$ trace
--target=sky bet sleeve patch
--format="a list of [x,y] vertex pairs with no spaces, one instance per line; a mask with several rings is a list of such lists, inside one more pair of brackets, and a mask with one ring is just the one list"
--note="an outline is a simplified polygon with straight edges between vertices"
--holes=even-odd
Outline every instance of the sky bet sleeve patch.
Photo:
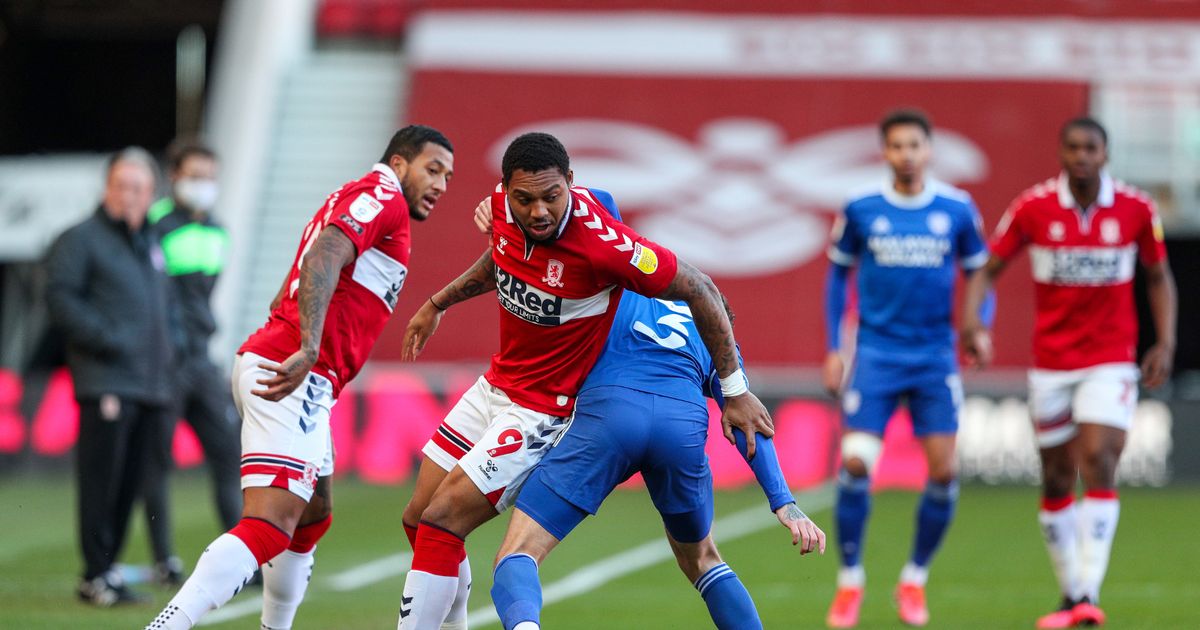
[[358,197],[350,206],[350,213],[353,218],[363,223],[369,223],[383,210],[384,204],[367,193],[362,193]]
[[645,247],[640,244],[636,244],[634,248],[630,263],[645,274],[652,274],[658,269],[658,258],[655,252],[649,248]]

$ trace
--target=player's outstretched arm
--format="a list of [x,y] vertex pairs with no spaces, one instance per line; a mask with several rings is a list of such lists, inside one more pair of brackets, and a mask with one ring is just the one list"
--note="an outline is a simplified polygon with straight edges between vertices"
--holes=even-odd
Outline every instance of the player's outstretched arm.
[[495,289],[495,266],[489,246],[472,266],[460,276],[429,298],[418,310],[411,319],[406,329],[402,350],[402,360],[411,361],[416,359],[436,330],[445,311],[455,304],[491,291]]
[[298,291],[298,304],[301,342],[299,350],[279,364],[267,363],[260,364],[261,368],[274,372],[274,376],[255,381],[267,389],[251,392],[268,400],[277,401],[287,396],[298,387],[317,361],[328,307],[337,285],[341,270],[355,260],[356,250],[352,241],[339,228],[325,227],[302,259]]
[[1156,343],[1147,350],[1142,362],[1143,383],[1151,389],[1160,386],[1169,378],[1172,368],[1176,342],[1177,304],[1177,291],[1173,275],[1167,261],[1163,260],[1146,268],[1146,287],[1151,312],[1156,334]]
[[984,266],[970,275],[966,286],[960,330],[960,338],[964,351],[970,360],[981,369],[990,364],[993,354],[990,332],[981,315],[981,308],[992,289],[994,283],[1006,266],[1005,261],[993,254]]
[[737,349],[730,322],[717,287],[708,276],[686,262],[679,259],[675,276],[664,292],[656,297],[671,300],[683,300],[688,304],[698,331],[713,360],[714,366],[721,380],[722,389],[726,402],[723,410],[722,421],[725,437],[730,443],[734,443],[732,427],[740,428],[747,436],[747,453],[752,458],[755,453],[755,434],[760,433],[769,437],[774,435],[772,418],[760,401],[748,391],[744,375],[739,366]]

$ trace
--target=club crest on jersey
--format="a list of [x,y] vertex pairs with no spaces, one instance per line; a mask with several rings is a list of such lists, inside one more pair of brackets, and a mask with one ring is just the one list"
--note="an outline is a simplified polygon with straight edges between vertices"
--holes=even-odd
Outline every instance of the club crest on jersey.
[[550,259],[547,264],[546,275],[540,280],[550,287],[556,287],[561,288],[564,286],[563,281],[563,275],[565,267],[561,261],[554,259]]
[[884,216],[878,216],[871,224],[870,231],[875,234],[885,234],[890,232],[892,228],[890,221]]
[[367,193],[363,193],[350,205],[350,213],[353,218],[363,223],[369,223],[383,210],[384,204]]
[[1109,244],[1118,244],[1121,238],[1121,233],[1119,221],[1114,218],[1105,218],[1100,225],[1100,234],[1102,242]]
[[1048,231],[1048,238],[1053,241],[1062,241],[1065,237],[1065,225],[1057,220],[1049,224]]
[[945,212],[931,212],[927,217],[927,226],[933,235],[944,236],[949,233],[951,226],[951,219]]
[[658,269],[658,258],[656,253],[648,247],[645,247],[639,243],[635,245],[630,263],[645,274],[652,274]]

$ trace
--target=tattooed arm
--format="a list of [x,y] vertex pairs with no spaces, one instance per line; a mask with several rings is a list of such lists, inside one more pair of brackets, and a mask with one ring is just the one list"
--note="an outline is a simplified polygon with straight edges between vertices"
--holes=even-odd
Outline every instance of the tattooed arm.
[[496,286],[495,277],[495,266],[489,246],[475,263],[464,273],[428,299],[411,319],[407,327],[402,348],[402,359],[408,361],[415,360],[436,330],[445,311],[453,305],[494,290]]
[[[721,295],[712,281],[708,276],[686,262],[679,260],[676,275],[666,289],[656,297],[672,300],[683,300],[688,304],[698,331],[713,360],[715,369],[721,378],[729,377],[740,370],[736,345],[731,324]],[[722,423],[726,439],[731,443],[735,443],[733,428],[737,427],[745,433],[747,441],[747,457],[752,460],[756,451],[755,436],[760,433],[768,438],[774,434],[772,420],[765,408],[753,394],[747,391],[739,395],[727,396],[722,415]]]
[[794,501],[774,511],[782,525],[792,532],[792,545],[800,545],[800,551],[802,555],[815,551],[823,554],[826,546],[826,536],[823,531],[804,514],[798,507]]
[[330,301],[335,291],[342,268],[354,261],[356,254],[355,246],[343,232],[337,228],[325,227],[302,259],[299,282],[298,301],[300,332],[300,349],[280,364],[263,363],[259,366],[274,373],[271,377],[255,381],[268,389],[252,391],[256,395],[268,400],[277,401],[287,396],[298,387],[317,361],[326,317]]

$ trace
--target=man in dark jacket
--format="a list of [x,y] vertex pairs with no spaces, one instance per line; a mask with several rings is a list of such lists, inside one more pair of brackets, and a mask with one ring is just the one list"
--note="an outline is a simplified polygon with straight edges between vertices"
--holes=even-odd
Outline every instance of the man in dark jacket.
[[123,544],[131,508],[138,495],[143,474],[159,474],[145,464],[152,445],[161,443],[169,418],[172,348],[169,325],[168,281],[162,249],[145,219],[155,191],[156,171],[152,157],[141,148],[128,148],[110,158],[102,204],[91,217],[64,232],[53,244],[47,258],[47,300],[52,323],[66,339],[67,360],[80,410],[77,462],[80,537],[85,567],[78,593],[82,600],[101,606],[138,601],[143,598],[127,589],[113,566]]
[[[199,143],[184,142],[175,144],[167,153],[172,194],[151,205],[148,218],[160,237],[179,315],[174,381],[173,418],[183,417],[192,427],[200,443],[212,476],[216,504],[223,530],[237,525],[241,512],[239,417],[233,405],[229,382],[208,355],[208,343],[217,326],[209,301],[227,251],[228,235],[210,216],[218,195],[216,154]],[[146,479],[144,494],[149,531],[156,563],[153,577],[157,582],[177,586],[182,583],[182,561],[175,555],[169,516],[166,476]],[[169,433],[162,449],[169,453],[171,444]]]

